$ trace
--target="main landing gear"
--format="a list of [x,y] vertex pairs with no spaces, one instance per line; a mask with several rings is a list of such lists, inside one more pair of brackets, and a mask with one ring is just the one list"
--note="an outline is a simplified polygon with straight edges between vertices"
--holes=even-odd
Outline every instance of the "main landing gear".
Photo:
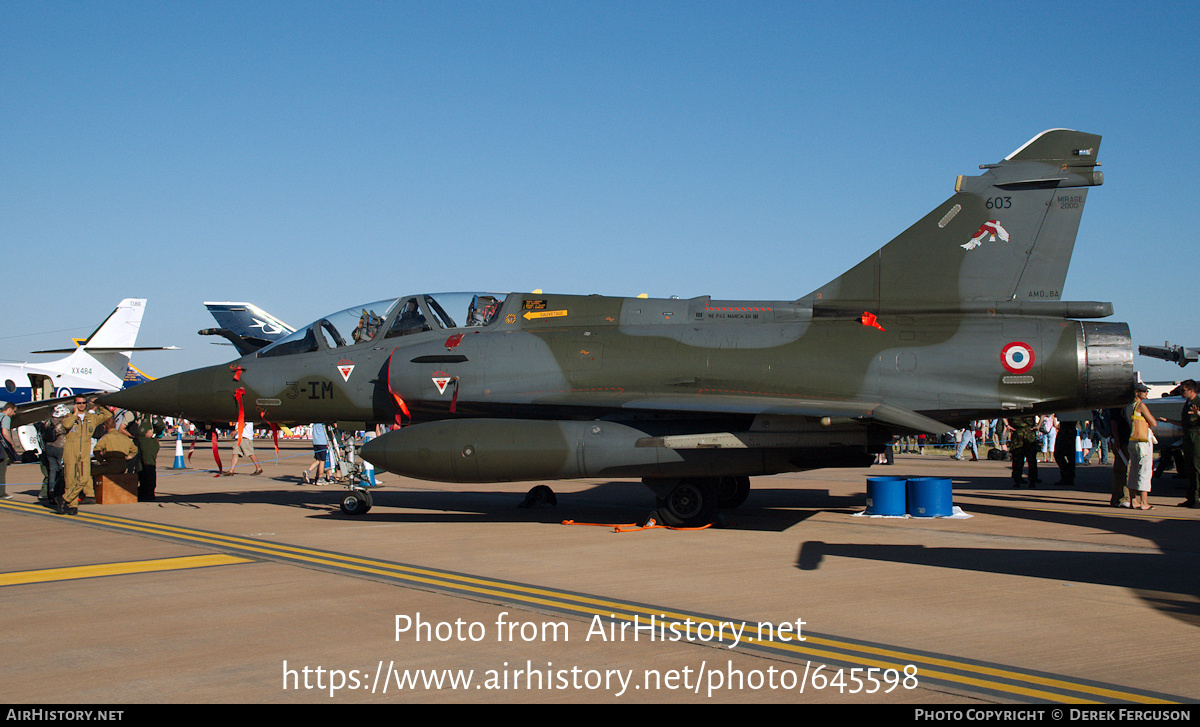
[[742,504],[746,499],[750,490],[749,476],[735,476],[733,477],[664,479],[648,478],[642,481],[656,493],[658,511],[665,524],[672,527],[698,527],[711,524],[718,509],[732,509]]

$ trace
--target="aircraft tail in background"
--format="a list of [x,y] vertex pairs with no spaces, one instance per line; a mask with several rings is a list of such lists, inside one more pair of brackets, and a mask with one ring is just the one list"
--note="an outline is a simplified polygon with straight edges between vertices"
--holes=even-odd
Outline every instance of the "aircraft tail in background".
[[204,329],[198,332],[202,335],[219,335],[230,341],[242,356],[260,349],[294,332],[295,329],[254,304],[242,302],[204,302],[206,307],[221,327],[214,329]]
[[131,354],[135,350],[162,350],[158,348],[136,348],[136,341],[145,309],[146,299],[129,298],[122,301],[98,328],[77,349],[57,349],[38,351],[32,353],[70,353],[66,358],[39,366],[76,377],[82,377],[93,382],[92,390],[115,390],[124,387]]

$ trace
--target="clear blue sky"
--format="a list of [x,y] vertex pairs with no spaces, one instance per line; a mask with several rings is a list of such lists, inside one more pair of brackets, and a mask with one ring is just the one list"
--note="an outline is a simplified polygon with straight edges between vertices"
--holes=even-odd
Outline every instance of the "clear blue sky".
[[[839,275],[949,196],[957,174],[974,174],[1046,128],[1065,127],[1101,134],[1105,185],[1091,192],[1063,298],[1112,301],[1139,343],[1200,345],[1195,294],[1200,3],[491,2],[10,2],[0,6],[0,226],[4,264],[0,360],[43,360],[27,353],[88,334],[123,296],[149,298],[140,345],[181,345],[182,352],[136,354],[133,362],[152,377],[230,359],[233,351],[195,333],[212,325],[204,300],[250,300],[296,326],[354,304],[413,292],[475,289],[794,299]],[[1145,379],[1200,377],[1200,363],[1185,369],[1137,356]]]

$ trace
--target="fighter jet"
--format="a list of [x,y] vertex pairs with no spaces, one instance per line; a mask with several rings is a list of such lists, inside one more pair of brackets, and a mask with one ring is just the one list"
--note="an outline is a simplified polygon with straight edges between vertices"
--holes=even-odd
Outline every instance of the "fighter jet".
[[[1057,128],[1040,134],[977,176],[958,176],[953,196],[846,273],[796,300],[651,299],[545,293],[409,294],[335,312],[258,351],[230,363],[170,376],[106,397],[107,403],[202,421],[346,421],[402,425],[364,445],[361,454],[378,468],[432,481],[489,482],[604,477],[640,478],[658,497],[663,522],[684,526],[710,522],[717,507],[735,507],[747,497],[750,476],[837,466],[867,467],[897,433],[942,433],[975,419],[1120,405],[1133,399],[1131,335],[1126,324],[1090,321],[1112,315],[1111,303],[1062,301],[1061,295],[1088,188],[1102,184],[1097,158],[1100,136]],[[365,510],[371,502],[350,492],[342,510]]]

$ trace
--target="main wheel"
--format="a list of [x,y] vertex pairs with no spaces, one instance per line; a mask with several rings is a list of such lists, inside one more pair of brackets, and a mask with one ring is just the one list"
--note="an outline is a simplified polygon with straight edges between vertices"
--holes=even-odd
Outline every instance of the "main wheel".
[[370,510],[373,504],[372,499],[369,493],[361,490],[354,490],[346,493],[343,497],[340,504],[340,509],[345,515],[356,516],[364,514]]
[[716,512],[717,506],[716,481],[708,479],[683,479],[665,497],[658,497],[658,508],[666,525],[674,527],[698,527],[711,523]]
[[750,482],[748,476],[740,476],[736,477],[720,477],[716,486],[717,506],[721,509],[731,509],[740,506],[747,498],[750,492]]

